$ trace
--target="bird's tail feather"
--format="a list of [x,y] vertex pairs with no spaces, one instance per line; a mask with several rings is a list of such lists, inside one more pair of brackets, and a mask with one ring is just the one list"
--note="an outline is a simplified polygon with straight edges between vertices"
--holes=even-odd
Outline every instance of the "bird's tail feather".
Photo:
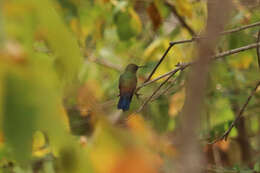
[[124,96],[120,96],[120,99],[117,106],[118,108],[119,109],[123,109],[121,110],[125,111],[129,110],[129,108],[132,97],[131,95],[122,95]]

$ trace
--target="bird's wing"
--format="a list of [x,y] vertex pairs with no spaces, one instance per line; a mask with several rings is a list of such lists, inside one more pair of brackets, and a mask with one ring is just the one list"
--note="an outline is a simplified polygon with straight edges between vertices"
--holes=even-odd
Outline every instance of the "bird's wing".
[[123,75],[124,74],[120,75],[119,82],[119,90],[121,90],[121,89],[123,85],[122,86],[123,82]]
[[137,83],[137,80],[136,76],[132,76],[130,77],[123,74],[120,76],[119,83],[120,95],[122,95],[127,93],[131,94],[129,93],[133,94],[134,90],[135,91]]

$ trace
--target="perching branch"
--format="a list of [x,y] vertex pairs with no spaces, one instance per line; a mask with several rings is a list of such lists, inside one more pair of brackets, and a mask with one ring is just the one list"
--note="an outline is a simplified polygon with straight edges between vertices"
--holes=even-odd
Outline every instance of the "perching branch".
[[[139,90],[144,87],[159,80],[168,76],[172,74],[173,73],[177,73],[175,72],[176,70],[179,71],[180,69],[180,67],[177,67],[171,71],[168,72],[154,79],[144,83],[140,85],[137,89],[138,90]],[[187,63],[187,65],[190,65],[190,63]]]
[[153,97],[160,89],[163,85],[167,83],[170,78],[175,75],[178,71],[183,69],[187,67],[187,65],[179,65],[179,68],[178,68],[168,76],[168,77],[165,81],[161,83],[159,87],[153,92],[151,96],[146,99],[146,100],[142,105],[137,111],[137,113],[141,112],[143,109]]
[[[146,99],[145,101],[137,111],[138,112],[142,111],[145,106],[150,102],[155,94],[159,91],[162,86],[166,84],[171,77],[175,75],[178,71],[183,70],[191,65],[195,63],[196,62],[190,62],[177,67],[171,71],[160,76],[150,81],[151,78],[170,50],[174,45],[178,44],[189,43],[201,38],[203,37],[194,37],[191,39],[178,41],[174,42],[170,42],[169,46],[165,52],[148,77],[143,84],[136,89],[136,92],[140,90],[142,88],[156,81],[168,76],[168,78],[153,92],[151,96]],[[260,42],[259,44],[260,38],[260,31],[258,35],[258,39],[257,43],[255,43],[242,47],[226,51],[216,55],[211,58],[214,60],[230,55],[254,48],[257,48],[259,67],[260,65],[259,50]],[[225,31],[219,33],[219,35],[222,35],[229,34],[247,29],[253,27],[260,25],[260,21],[252,24]]]
[[[152,71],[148,77],[144,82],[142,85],[146,86],[144,85],[146,84],[144,83],[148,83],[159,66],[165,58],[168,53],[173,46],[178,44],[189,43],[193,42],[200,39],[205,38],[205,37],[198,36],[194,36],[194,37],[190,39],[177,41],[171,42],[170,42],[169,46]],[[251,24],[242,26],[237,28],[232,29],[225,31],[219,33],[219,35],[224,35],[233,33],[237,32],[254,27],[259,26],[260,26],[260,22],[258,22]],[[137,88],[137,92],[139,89],[141,88]],[[167,76],[171,74],[171,73],[167,75],[165,76]]]
[[260,85],[260,81],[258,81],[258,82],[254,88],[251,92],[251,93],[242,107],[235,119],[231,124],[227,131],[224,134],[208,144],[213,144],[224,139],[225,140],[227,140],[228,136],[235,125],[236,125],[243,115],[243,114],[251,99],[254,95],[255,94],[257,89]]
[[[260,47],[260,42],[258,43],[253,43],[246,46],[241,47],[226,51],[223,52],[216,55],[212,57],[214,61],[215,60],[221,58],[244,51],[255,48],[259,45]],[[179,66],[176,67],[176,68],[171,71],[168,72],[152,80],[145,82],[138,87],[137,90],[139,90],[144,87],[159,80],[168,76],[172,74],[173,73],[177,73],[174,71],[178,71],[182,68]],[[182,67],[184,68],[188,67],[196,62],[189,62],[187,63],[183,63]],[[183,67],[184,66],[186,67]]]
[[[178,64],[176,68],[171,71],[164,74],[152,80],[142,84],[142,85],[137,88],[137,90],[139,90],[145,86],[146,86],[156,81],[168,76],[165,81],[161,83],[159,87],[152,93],[152,95],[147,98],[137,111],[138,112],[142,111],[145,106],[150,102],[154,95],[157,94],[157,93],[163,85],[167,83],[168,80],[178,72],[178,71],[183,70],[188,67],[196,63],[197,62],[188,62],[190,63]],[[255,48],[258,46],[260,46],[260,41],[259,43],[255,43],[245,46],[237,48],[220,53],[211,57],[211,61],[214,60],[216,60],[224,57],[227,56],[241,52],[247,50]]]
[[[202,38],[200,37],[194,37],[191,39],[183,40],[171,42],[168,48],[163,55],[153,70],[150,74],[148,78],[146,79],[144,83],[143,83],[138,87],[137,87],[136,91],[138,91],[142,88],[159,80],[164,78],[168,76],[176,73],[182,69],[184,70],[187,66],[188,67],[195,63],[194,62],[190,62],[182,64],[182,66],[178,66],[174,69],[152,80],[150,80],[153,75],[157,69],[170,50],[174,45],[186,43],[190,43],[196,40]],[[214,56],[213,59],[217,59],[230,55],[241,52],[247,50],[255,48],[259,45],[260,47],[260,43],[252,43],[254,44],[249,44],[249,45],[238,48],[223,52]],[[240,27],[222,32],[220,34],[222,35],[229,34],[251,28],[260,25],[260,22],[256,22],[256,23],[251,24]],[[119,68],[112,68],[119,70]],[[156,91],[155,95],[157,93]]]

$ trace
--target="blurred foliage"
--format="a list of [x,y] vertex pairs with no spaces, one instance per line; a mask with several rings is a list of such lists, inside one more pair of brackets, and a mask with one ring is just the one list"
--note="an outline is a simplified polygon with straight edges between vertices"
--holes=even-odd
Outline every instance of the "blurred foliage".
[[[147,173],[172,172],[175,165],[173,160],[178,158],[176,135],[179,129],[179,120],[185,97],[186,70],[176,74],[176,81],[172,80],[160,90],[168,90],[158,96],[139,114],[134,113],[160,84],[161,80],[144,87],[139,91],[142,95],[139,100],[134,96],[131,105],[130,111],[124,113],[116,109],[118,90],[118,79],[125,66],[130,63],[147,66],[138,71],[138,83],[142,84],[166,49],[171,41],[190,39],[191,35],[179,22],[170,9],[162,0],[46,0],[42,1],[28,0],[7,0],[0,2],[0,136],[0,172],[7,173],[11,172],[18,173],[30,172],[37,173],[73,172],[104,173]],[[260,98],[259,89],[245,111],[243,120],[249,146],[248,151],[252,153],[247,163],[244,159],[239,126],[233,129],[229,140],[212,146],[205,144],[208,140],[213,140],[227,129],[237,113],[244,103],[259,77],[257,59],[255,50],[249,50],[218,60],[212,64],[208,81],[205,106],[201,115],[201,126],[198,132],[202,142],[203,151],[208,161],[207,167],[214,166],[213,172],[224,171],[216,169],[220,161],[224,169],[240,172],[260,172],[259,154],[260,150],[260,113],[259,104]],[[169,0],[176,8],[179,14],[196,33],[202,33],[207,17],[207,1],[197,0]],[[260,21],[259,1],[253,1],[248,4],[241,0],[233,0],[235,9],[226,29],[232,28]],[[173,69],[178,62],[187,62],[191,61],[196,49],[193,43],[174,46],[153,77],[154,78]],[[236,48],[255,42],[258,29],[257,27],[228,35],[222,36],[218,45],[217,52]]]

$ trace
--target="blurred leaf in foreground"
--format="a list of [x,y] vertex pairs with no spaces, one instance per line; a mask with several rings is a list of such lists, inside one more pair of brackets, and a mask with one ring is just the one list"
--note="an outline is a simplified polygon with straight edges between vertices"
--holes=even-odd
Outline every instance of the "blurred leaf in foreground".
[[35,96],[37,91],[34,86],[34,82],[29,79],[25,79],[21,78],[21,76],[14,73],[8,73],[5,77],[4,86],[5,94],[4,92],[3,121],[3,125],[4,135],[7,144],[11,147],[11,151],[15,159],[23,164],[28,162],[31,156],[32,141],[32,137],[35,127],[35,120],[38,114],[39,116],[39,111],[36,99],[40,99]]
[[85,115],[86,116],[81,115],[81,113],[79,109],[75,107],[71,108],[70,107],[67,111],[68,116],[69,120],[70,128],[72,134],[75,135],[82,136],[86,135],[90,135],[93,131],[94,127],[93,122],[92,123],[93,116],[89,115],[91,114],[90,112]]
[[82,55],[76,40],[73,36],[68,30],[58,14],[53,7],[54,4],[50,0],[42,1],[36,1],[26,0],[29,2],[33,3],[40,24],[40,28],[50,47],[55,54],[56,58],[55,64],[57,68],[58,73],[65,83],[66,84],[72,84],[67,82],[75,81],[77,79],[77,75],[81,66],[83,59]]
[[120,39],[120,40],[125,41],[126,41],[135,36],[141,31],[141,23],[139,18],[137,14],[133,9],[130,8],[126,11],[120,11],[116,13],[115,18],[115,23],[117,27],[117,32]]

